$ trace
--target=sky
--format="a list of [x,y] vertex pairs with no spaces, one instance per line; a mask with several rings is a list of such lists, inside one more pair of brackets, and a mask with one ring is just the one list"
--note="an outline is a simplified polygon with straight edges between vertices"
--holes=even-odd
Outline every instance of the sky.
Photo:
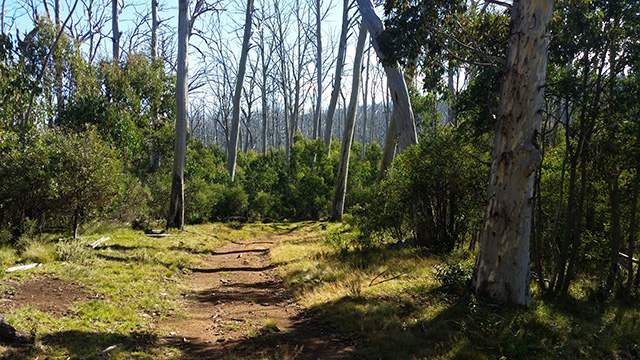
[[[335,61],[342,16],[342,0],[322,0],[322,9],[328,13],[322,24],[324,63],[323,69],[326,74],[323,95],[323,106],[328,106],[334,69],[327,67]],[[43,0],[6,0],[5,20],[5,31],[15,35],[17,31],[22,37],[32,29],[34,6],[41,17],[46,14],[47,7],[53,18],[53,0],[49,0],[46,7]],[[242,32],[245,14],[245,1],[222,0],[219,7],[225,10],[218,13],[223,43],[234,54],[236,63],[239,57]],[[150,21],[143,22],[141,26],[136,27],[144,17],[150,18],[151,1],[124,0],[124,7],[120,16],[120,28],[123,34],[121,41],[122,52],[126,54],[129,46],[128,40],[133,32],[146,33],[150,32]],[[111,0],[79,0],[71,21],[78,24],[88,20],[86,8],[88,3],[93,2],[92,10],[94,14],[104,12],[106,17],[104,25],[100,31],[103,37],[97,59],[111,57],[112,50],[111,33]],[[177,1],[159,0],[159,16],[167,32],[177,32]],[[206,46],[198,36],[192,36],[190,40],[192,45],[190,49],[190,75],[194,76],[203,63],[199,50]],[[349,86],[351,82],[348,74],[352,72],[352,61],[355,44],[355,36],[351,36],[344,70],[343,87]],[[61,0],[62,6],[61,16],[63,22],[73,6],[75,0]],[[202,29],[207,29],[206,23],[214,15],[210,13],[202,16],[195,26]],[[136,51],[149,51],[146,47],[147,41],[145,36],[145,41],[134,47]],[[191,98],[205,96],[201,91],[190,94]],[[250,59],[258,57],[256,52],[249,52]],[[315,65],[310,64],[308,71],[315,72]],[[262,1],[256,0],[255,8],[261,7]],[[292,4],[296,0],[282,0],[285,4]],[[311,56],[315,56],[315,50],[310,47]],[[236,69],[237,63],[228,65]],[[295,36],[297,32],[291,31],[290,36]],[[272,6],[271,0],[267,0],[267,5]],[[316,84],[308,84],[314,88]],[[254,34],[257,27],[254,24]]]

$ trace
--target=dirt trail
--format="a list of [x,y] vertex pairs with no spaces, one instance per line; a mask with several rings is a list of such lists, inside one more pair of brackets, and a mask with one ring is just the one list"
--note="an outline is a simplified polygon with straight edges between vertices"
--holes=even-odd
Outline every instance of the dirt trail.
[[228,356],[250,357],[263,356],[297,359],[347,359],[352,349],[349,342],[324,329],[285,293],[276,269],[271,265],[269,252],[279,239],[275,236],[267,239],[231,243],[204,257],[206,267],[193,269],[187,285],[193,290],[185,294],[186,304],[183,310],[190,315],[184,318],[172,318],[162,322],[159,326],[177,329],[166,340],[178,348],[185,354],[184,359],[217,359]]

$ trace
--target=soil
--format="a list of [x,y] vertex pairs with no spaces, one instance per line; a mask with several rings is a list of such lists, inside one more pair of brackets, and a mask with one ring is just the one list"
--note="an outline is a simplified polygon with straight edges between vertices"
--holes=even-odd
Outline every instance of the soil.
[[[184,307],[178,311],[182,316],[173,316],[156,324],[158,329],[172,329],[161,335],[155,345],[179,348],[184,355],[179,359],[217,359],[234,356],[243,358],[314,359],[342,359],[351,357],[354,347],[354,343],[321,324],[312,314],[299,306],[285,290],[277,268],[270,264],[270,250],[279,240],[278,235],[267,239],[231,243],[218,249],[215,253],[204,255],[205,266],[191,269],[191,274],[185,279],[188,290],[184,295]],[[55,318],[72,315],[72,303],[88,301],[100,296],[88,289],[64,280],[41,275],[35,275],[26,281],[6,280],[0,288],[0,316],[11,310],[30,304]]]
[[41,275],[35,275],[32,278],[19,282],[15,280],[7,280],[3,283],[3,287],[0,292],[0,314],[4,314],[11,310],[22,307],[27,305],[31,305],[48,314],[55,318],[70,315],[71,313],[70,306],[76,302],[85,302],[93,299],[98,295],[83,287],[64,280]]
[[285,291],[277,269],[271,265],[269,252],[278,240],[274,237],[270,239],[238,242],[221,247],[214,253],[205,257],[206,267],[194,269],[188,284],[192,291],[185,294],[185,305],[186,317],[169,319],[158,325],[175,329],[165,340],[180,349],[187,359],[216,359],[228,356],[248,357],[263,356],[297,359],[339,359],[348,358],[353,349],[353,344],[324,327],[310,314],[300,307]]

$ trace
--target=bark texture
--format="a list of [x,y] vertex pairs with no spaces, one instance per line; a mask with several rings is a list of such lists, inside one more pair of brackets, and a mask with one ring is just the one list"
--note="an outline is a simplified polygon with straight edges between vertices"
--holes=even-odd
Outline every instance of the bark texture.
[[[395,67],[385,67],[384,69],[387,76],[387,85],[391,93],[391,97],[393,102],[396,121],[398,152],[402,153],[407,147],[418,143],[415,120],[409,97],[408,90],[403,75],[396,65]],[[375,12],[373,5],[371,0],[357,0],[359,9],[361,13],[363,21],[366,25],[368,30],[371,35],[371,43],[378,57],[381,61],[385,58],[380,51],[376,38],[383,30],[383,26],[382,22]]]
[[112,0],[112,42],[113,60],[118,63],[120,59],[120,37],[121,35],[119,27],[119,11],[118,0]]
[[340,93],[342,76],[347,42],[347,37],[349,25],[348,9],[349,5],[349,0],[343,0],[343,6],[342,23],[335,71],[333,88],[327,113],[324,137],[325,144],[329,147],[328,153],[330,151],[330,147],[332,135],[333,121],[336,109],[339,93]]
[[228,171],[230,175],[231,182],[235,182],[235,173],[237,161],[237,152],[239,135],[240,115],[240,103],[247,60],[249,47],[249,43],[251,35],[251,29],[253,6],[253,0],[248,0],[247,4],[245,24],[241,54],[238,73],[236,81],[236,86],[233,100],[232,121],[232,125],[230,141],[228,153]]
[[473,280],[473,285],[477,295],[495,302],[503,303],[526,304],[530,300],[529,250],[533,210],[533,196],[535,172],[542,159],[539,147],[539,142],[543,102],[543,88],[546,77],[549,38],[545,28],[552,12],[552,0],[537,0],[531,1],[515,0],[512,9],[509,44],[499,106],[487,195],[487,202],[481,233]]
[[357,113],[362,63],[363,51],[367,36],[367,30],[363,22],[360,27],[354,62],[353,79],[349,106],[347,111],[339,164],[337,173],[333,200],[332,204],[331,221],[341,221],[343,216],[349,165],[350,151],[353,139],[355,128],[355,122]]
[[188,21],[188,16],[189,0],[179,0],[178,28],[178,49],[177,72],[176,95],[176,116],[173,171],[172,176],[172,188],[171,192],[169,212],[167,220],[167,228],[173,228],[184,229],[184,171],[186,148],[186,141],[188,118],[188,46],[189,42]]

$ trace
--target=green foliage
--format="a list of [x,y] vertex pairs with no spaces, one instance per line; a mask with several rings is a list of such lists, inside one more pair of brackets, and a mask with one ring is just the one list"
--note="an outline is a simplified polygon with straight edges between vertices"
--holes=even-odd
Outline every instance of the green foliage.
[[441,289],[445,292],[449,292],[458,293],[468,287],[473,271],[473,263],[469,262],[464,263],[458,262],[453,262],[446,261],[446,262],[437,264],[434,267],[436,271],[435,276],[435,280],[441,284]]
[[211,219],[217,221],[226,221],[232,218],[239,217],[246,218],[249,203],[247,195],[241,187],[225,187],[219,195],[212,200],[212,206]]
[[478,154],[476,149],[463,143],[456,133],[444,132],[425,137],[418,145],[410,148],[401,156],[397,157],[387,179],[381,182],[375,190],[375,196],[370,196],[370,201],[357,211],[359,217],[355,220],[359,223],[364,241],[383,241],[389,234],[398,241],[410,240],[416,244],[429,247],[432,251],[441,252],[450,251],[454,246],[475,235],[475,225],[481,220],[484,185],[482,180],[487,169],[475,159],[487,154]]
[[114,149],[103,141],[95,131],[89,130],[80,135],[68,134],[58,130],[31,130],[17,146],[10,146],[14,140],[10,133],[2,137],[4,141],[0,148],[5,149],[0,155],[0,175],[3,179],[0,189],[0,195],[3,200],[0,210],[0,221],[6,226],[13,227],[15,235],[26,232],[18,226],[27,218],[38,219],[40,227],[49,224],[64,224],[72,228],[74,223],[99,217],[107,211],[121,190],[122,178],[122,167]]

